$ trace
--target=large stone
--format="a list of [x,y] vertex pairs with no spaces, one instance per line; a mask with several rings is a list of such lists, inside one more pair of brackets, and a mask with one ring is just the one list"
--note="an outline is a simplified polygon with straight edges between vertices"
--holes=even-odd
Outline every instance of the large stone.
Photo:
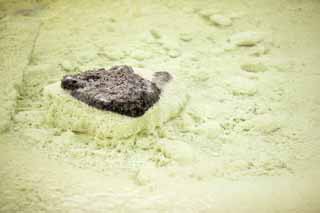
[[106,110],[133,117],[137,117],[142,115],[159,100],[162,86],[172,78],[168,72],[156,72],[152,81],[146,79],[135,73],[133,69],[129,66],[124,65],[122,66],[115,66],[107,70],[105,69],[91,70],[78,74],[64,76],[61,82],[61,86],[63,89],[70,90],[70,94],[75,98],[91,106],[102,110]]
[[[46,86],[43,91],[43,103],[44,107],[47,111],[43,120],[46,125],[66,131],[70,131],[90,135],[98,139],[96,142],[100,145],[108,145],[110,141],[106,138],[121,142],[122,139],[126,139],[140,133],[147,134],[153,134],[164,126],[168,121],[180,116],[189,99],[184,83],[172,75],[166,72],[157,72],[150,70],[135,68],[134,72],[143,78],[155,83],[158,88],[160,88],[161,92],[159,100],[145,112],[143,116],[136,117],[128,116],[108,110],[103,110],[92,107],[70,95],[71,89],[63,89],[60,81],[54,83]],[[171,81],[165,84],[169,80]]]

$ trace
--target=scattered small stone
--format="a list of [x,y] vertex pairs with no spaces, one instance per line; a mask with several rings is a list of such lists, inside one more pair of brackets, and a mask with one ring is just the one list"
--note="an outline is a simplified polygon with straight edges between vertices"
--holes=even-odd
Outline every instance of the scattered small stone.
[[268,70],[267,66],[260,62],[250,62],[252,63],[248,62],[250,63],[245,63],[241,65],[241,69],[247,72],[258,73],[264,72]]
[[168,55],[170,56],[168,57],[175,58],[176,58],[180,56],[181,55],[179,51],[177,50],[169,50]]
[[252,51],[251,55],[254,56],[258,57],[268,54],[270,51],[270,47],[269,47],[265,45],[258,45],[260,46],[256,46],[258,47]]
[[180,40],[185,41],[183,42],[188,42],[192,40],[192,35],[187,33],[182,33],[178,36],[180,36]]
[[254,46],[261,42],[263,40],[262,35],[256,32],[240,32],[242,33],[238,33],[231,36],[229,40],[232,43],[238,46],[245,46],[249,47]]
[[216,44],[217,40],[216,42],[217,35],[212,33],[210,33],[207,37],[206,35],[206,39],[210,41],[212,44]]
[[174,50],[178,50],[180,49],[180,45],[177,39],[170,39],[167,37],[163,37],[159,43],[161,44],[162,48],[166,51]]
[[231,51],[235,49],[235,46],[229,43],[226,43],[223,48],[224,48],[225,51]]
[[156,30],[155,29],[151,29],[150,32],[154,39],[160,39],[161,38],[161,34]]
[[265,134],[271,134],[281,129],[282,125],[282,118],[272,116],[269,114],[262,114],[264,115],[259,115],[250,120],[247,121],[243,123],[243,128],[251,130],[252,129],[261,132]]
[[210,15],[209,19],[214,25],[223,27],[227,27],[232,25],[232,19],[226,16],[220,15],[221,14],[216,14],[211,16]]
[[229,81],[227,84],[227,85],[231,90],[232,95],[237,96],[252,96],[256,95],[257,91],[256,84],[254,81],[243,77],[238,77],[238,76],[229,80]]
[[[71,95],[75,98],[91,106],[102,110],[111,111],[124,115],[135,117],[141,116],[159,100],[161,91],[158,82],[154,83],[134,73],[134,70],[129,66],[124,65],[122,66],[114,66],[108,70],[104,69],[92,70],[87,71],[80,74],[64,76],[61,82],[61,87],[64,89],[69,90]],[[167,77],[171,75],[166,72],[161,72],[154,77],[160,81],[161,81],[162,85],[171,79]]]

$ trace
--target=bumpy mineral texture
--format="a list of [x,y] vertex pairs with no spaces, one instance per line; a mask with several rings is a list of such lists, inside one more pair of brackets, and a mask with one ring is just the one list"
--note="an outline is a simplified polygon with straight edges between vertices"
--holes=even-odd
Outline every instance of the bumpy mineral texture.
[[159,100],[162,86],[163,84],[171,79],[170,73],[164,72],[159,72],[154,75],[153,82],[143,78],[137,74],[135,74],[133,69],[129,66],[124,65],[122,66],[115,66],[107,70],[105,69],[91,70],[75,75],[68,75],[64,76],[61,82],[61,86],[63,89],[70,90],[70,94],[75,98],[91,106],[102,110],[106,110],[133,117],[141,116]]

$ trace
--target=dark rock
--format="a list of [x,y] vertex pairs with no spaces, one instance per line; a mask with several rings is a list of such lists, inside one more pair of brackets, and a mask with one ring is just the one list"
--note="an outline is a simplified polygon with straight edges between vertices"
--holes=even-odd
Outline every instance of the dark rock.
[[162,87],[164,83],[169,81],[171,78],[170,74],[166,72],[160,72],[155,74],[154,77],[155,82],[152,82],[134,73],[134,70],[129,66],[123,65],[125,66],[115,66],[108,70],[104,69],[92,70],[87,71],[80,74],[64,76],[61,82],[61,86],[63,89],[70,90],[73,97],[89,105],[102,110],[112,111],[124,115],[133,117],[137,117],[142,115],[159,100],[161,91],[160,87]]

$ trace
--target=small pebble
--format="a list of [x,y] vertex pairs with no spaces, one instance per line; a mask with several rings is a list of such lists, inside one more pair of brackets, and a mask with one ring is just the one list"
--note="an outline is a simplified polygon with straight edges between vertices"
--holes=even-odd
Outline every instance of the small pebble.
[[173,50],[178,50],[180,47],[178,42],[176,41],[178,40],[175,40],[171,39],[173,40],[167,39],[162,39],[161,43],[164,50],[168,51]]
[[225,51],[231,51],[235,49],[235,46],[229,43],[226,43],[223,48],[224,48]]
[[154,39],[160,39],[161,37],[161,35],[157,30],[153,29],[151,30],[150,31],[150,32]]
[[169,50],[168,55],[172,58],[176,58],[180,56],[180,52],[176,50]]
[[232,25],[232,19],[228,17],[222,15],[216,14],[211,16],[210,15],[209,19],[214,25],[223,27],[227,27]]
[[257,91],[256,85],[254,81],[241,77],[238,76],[238,77],[231,78],[227,84],[227,88],[228,86],[231,90],[231,93],[235,96],[252,96],[256,95]]
[[282,122],[281,118],[268,114],[264,114],[256,117],[243,123],[243,128],[248,129],[253,129],[253,130],[261,132],[265,134],[271,134],[274,132],[278,131],[282,126]]
[[265,45],[258,45],[256,49],[252,51],[251,55],[254,56],[258,57],[268,54],[270,51],[270,47],[269,47]]
[[185,41],[183,42],[188,42],[192,40],[192,35],[187,33],[181,33],[180,36],[180,40]]
[[241,69],[247,72],[258,73],[264,72],[268,70],[267,66],[260,62],[251,62],[253,63],[248,62],[250,63],[245,63],[241,65]]
[[261,42],[263,40],[262,35],[256,32],[239,32],[241,33],[237,33],[231,36],[229,40],[230,42],[238,46],[245,46],[249,47],[254,46]]

